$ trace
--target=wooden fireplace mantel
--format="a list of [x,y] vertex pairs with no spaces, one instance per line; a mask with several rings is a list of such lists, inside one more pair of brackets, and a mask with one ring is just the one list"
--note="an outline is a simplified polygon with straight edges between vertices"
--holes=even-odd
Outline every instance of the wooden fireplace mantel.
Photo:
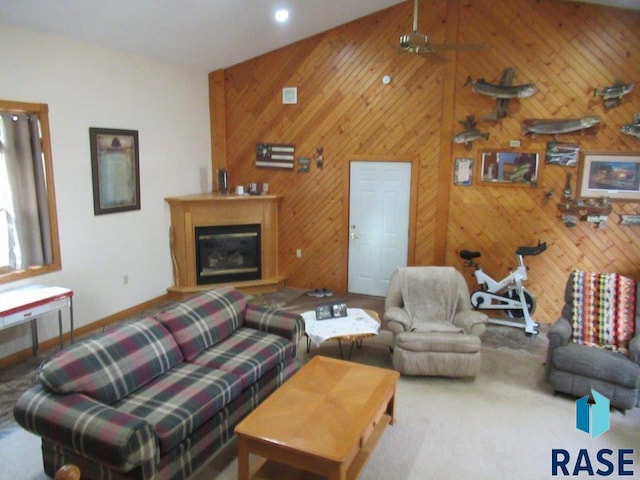
[[285,278],[278,275],[278,205],[281,195],[242,195],[209,193],[165,198],[170,207],[171,219],[170,239],[174,278],[174,285],[168,288],[169,297],[177,299],[182,299],[199,291],[230,283],[219,283],[206,285],[197,285],[195,241],[195,227],[246,224],[261,224],[261,279],[231,283],[234,286],[248,293],[274,291],[283,287]]

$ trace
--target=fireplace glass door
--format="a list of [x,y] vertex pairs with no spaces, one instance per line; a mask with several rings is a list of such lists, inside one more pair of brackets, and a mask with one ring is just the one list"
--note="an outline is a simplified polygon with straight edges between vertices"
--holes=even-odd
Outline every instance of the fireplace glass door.
[[199,227],[195,227],[197,284],[201,285],[261,279],[261,240],[259,224],[248,224],[246,225],[232,225]]

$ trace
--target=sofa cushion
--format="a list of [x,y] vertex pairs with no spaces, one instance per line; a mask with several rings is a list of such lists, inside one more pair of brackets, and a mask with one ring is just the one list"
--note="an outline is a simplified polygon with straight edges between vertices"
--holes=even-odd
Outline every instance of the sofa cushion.
[[39,380],[50,390],[57,393],[83,393],[103,403],[110,404],[126,396],[183,361],[181,352],[170,332],[155,320],[150,317],[117,327],[99,336],[77,343],[58,353],[40,367],[38,374]]
[[220,370],[234,374],[240,378],[243,389],[255,382],[268,372],[286,359],[291,358],[294,346],[292,342],[280,336],[248,328],[240,328],[226,339],[201,353],[192,362],[211,368]]
[[166,326],[172,334],[180,347],[185,358],[189,361],[193,360],[199,353],[226,338],[239,328],[242,323],[246,302],[244,295],[234,287],[222,287],[216,289],[205,291],[180,303],[169,309],[156,315],[156,319]]
[[113,406],[119,410],[131,415],[142,418],[154,427],[159,440],[161,455],[165,454],[188,437],[201,426],[212,418],[241,393],[240,379],[232,374],[192,364],[182,363]]

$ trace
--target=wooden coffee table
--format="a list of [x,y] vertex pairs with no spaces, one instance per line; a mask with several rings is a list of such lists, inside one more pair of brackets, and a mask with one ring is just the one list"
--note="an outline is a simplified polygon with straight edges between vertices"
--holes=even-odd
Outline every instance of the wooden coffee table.
[[[316,356],[235,427],[238,438],[238,476],[239,480],[258,479],[320,479],[339,480],[356,479],[379,440],[388,423],[394,424],[394,403],[399,372],[320,356]],[[259,457],[250,468],[249,454]]]

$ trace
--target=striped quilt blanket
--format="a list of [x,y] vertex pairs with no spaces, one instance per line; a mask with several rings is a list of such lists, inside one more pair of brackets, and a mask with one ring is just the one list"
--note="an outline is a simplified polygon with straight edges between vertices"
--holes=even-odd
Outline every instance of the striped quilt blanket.
[[581,344],[595,346],[618,351],[628,355],[627,345],[635,332],[635,281],[615,273],[607,274],[592,273],[573,271],[573,288],[572,341]]

